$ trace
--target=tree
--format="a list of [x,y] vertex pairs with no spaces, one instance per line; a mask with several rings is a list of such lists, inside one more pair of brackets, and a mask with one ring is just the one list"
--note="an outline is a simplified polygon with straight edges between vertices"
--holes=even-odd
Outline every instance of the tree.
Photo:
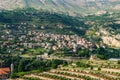
[[101,67],[98,67],[98,71],[102,70],[101,69]]
[[91,66],[90,69],[93,70],[93,66]]
[[82,62],[76,62],[76,65],[79,67],[83,67],[86,68],[91,66],[88,64],[86,64]]
[[118,64],[120,64],[120,60],[118,60]]
[[30,61],[26,59],[21,59],[18,65],[18,72],[26,71],[27,69],[25,67]]
[[89,57],[90,56],[90,52],[89,49],[81,49],[78,51],[78,55],[84,57]]

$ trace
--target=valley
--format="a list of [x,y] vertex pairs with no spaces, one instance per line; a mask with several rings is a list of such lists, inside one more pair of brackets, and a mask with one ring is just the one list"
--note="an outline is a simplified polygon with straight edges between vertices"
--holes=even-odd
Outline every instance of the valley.
[[120,80],[120,0],[0,0],[0,79],[14,80]]

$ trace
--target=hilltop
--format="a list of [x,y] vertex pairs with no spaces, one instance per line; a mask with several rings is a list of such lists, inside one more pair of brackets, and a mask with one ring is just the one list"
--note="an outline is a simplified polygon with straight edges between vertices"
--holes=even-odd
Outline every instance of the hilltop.
[[87,12],[87,13],[90,12],[94,12],[100,10],[119,10],[120,8],[120,0],[11,0],[13,1],[9,0],[0,0],[0,9],[6,9],[8,10],[20,8],[30,8],[30,7],[32,8],[46,10],[54,12],[63,12],[71,14],[75,14]]

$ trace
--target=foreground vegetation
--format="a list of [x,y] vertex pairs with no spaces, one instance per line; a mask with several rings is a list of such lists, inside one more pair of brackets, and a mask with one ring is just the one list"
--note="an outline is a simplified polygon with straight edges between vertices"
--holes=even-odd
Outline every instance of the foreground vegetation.
[[33,72],[24,74],[18,78],[19,80],[19,78],[24,80],[25,79],[30,79],[34,80],[34,79],[38,80],[36,79],[41,80],[48,80],[46,79],[53,80],[57,80],[55,79],[60,80],[118,80],[120,79],[119,75],[120,77],[120,65],[116,63],[118,62],[114,61],[103,61],[101,60],[97,61],[81,60],[83,61],[76,62],[72,62],[65,66],[61,66],[56,69],[51,69],[50,71],[38,72]]

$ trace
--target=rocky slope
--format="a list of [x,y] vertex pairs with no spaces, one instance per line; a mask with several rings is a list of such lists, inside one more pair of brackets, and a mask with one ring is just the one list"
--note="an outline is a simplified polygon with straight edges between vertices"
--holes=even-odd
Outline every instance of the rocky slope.
[[119,24],[120,20],[120,16],[119,15],[120,13],[109,13],[111,14],[104,13],[106,14],[102,14],[95,16],[96,15],[90,16],[89,16],[85,19],[88,19],[84,21],[88,21],[87,20],[89,21],[85,24],[87,24],[91,25],[91,29],[90,27],[88,31],[87,29],[86,35],[91,39],[97,42],[96,43],[96,44],[104,46],[103,45],[107,46],[106,45],[113,48],[120,48],[120,22]]
[[107,44],[109,46],[113,47],[120,48],[120,34],[119,33],[116,35],[112,35],[106,30],[101,30],[100,34],[102,35],[101,40],[102,38],[103,43]]

